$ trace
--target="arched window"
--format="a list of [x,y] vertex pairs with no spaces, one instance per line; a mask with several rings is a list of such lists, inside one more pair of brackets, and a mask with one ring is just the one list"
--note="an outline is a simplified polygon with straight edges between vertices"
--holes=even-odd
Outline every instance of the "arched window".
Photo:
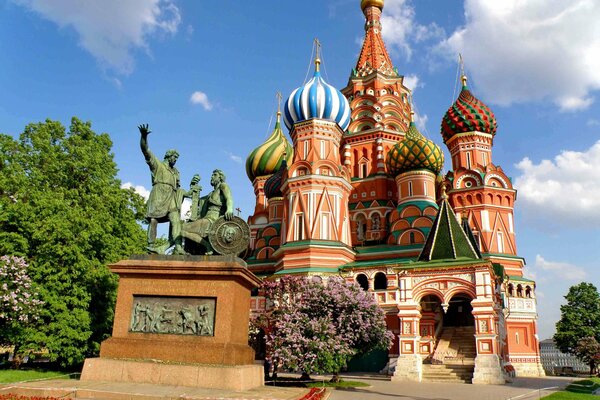
[[523,290],[522,285],[518,284],[520,285],[517,285],[517,297],[523,297]]
[[514,296],[514,287],[512,283],[511,283],[509,284],[508,285],[508,292],[509,296]]
[[525,295],[525,297],[531,298],[532,296],[531,297],[532,292],[531,288],[528,284],[528,286],[526,286]]
[[387,289],[387,278],[385,274],[381,272],[379,272],[375,275],[374,284],[374,289],[377,290],[383,290]]
[[368,279],[366,275],[362,274],[360,274],[356,276],[356,280],[363,290],[367,291],[369,287]]

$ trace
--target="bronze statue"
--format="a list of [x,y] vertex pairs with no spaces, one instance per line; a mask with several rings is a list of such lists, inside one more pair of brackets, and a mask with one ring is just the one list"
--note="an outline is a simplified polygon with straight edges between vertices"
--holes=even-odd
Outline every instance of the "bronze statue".
[[[186,239],[186,250],[193,253],[200,254],[213,254],[214,250],[207,239],[214,222],[222,216],[225,220],[230,221],[233,217],[233,200],[230,189],[225,180],[225,175],[222,170],[217,169],[213,171],[211,178],[212,192],[206,196],[199,198],[197,202],[192,198],[191,216],[189,221],[184,223],[182,229],[182,235]],[[190,192],[199,192],[199,189],[193,187],[198,184],[193,179]],[[188,239],[196,244],[187,244]]]
[[148,232],[148,251],[154,253],[164,253],[164,248],[155,247],[158,223],[170,221],[169,240],[169,246],[175,245],[173,254],[184,254],[182,243],[180,210],[185,192],[180,187],[180,178],[179,171],[174,167],[179,155],[176,150],[168,150],[161,162],[148,148],[147,136],[151,133],[147,124],[138,126],[141,137],[140,143],[141,149],[152,175],[152,189],[147,204],[147,212],[146,217],[149,223]]

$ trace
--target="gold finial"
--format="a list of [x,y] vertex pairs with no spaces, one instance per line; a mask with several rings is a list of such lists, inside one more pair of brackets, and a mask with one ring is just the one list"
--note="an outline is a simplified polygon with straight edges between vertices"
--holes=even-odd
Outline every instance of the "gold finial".
[[461,52],[460,54],[459,52],[459,61],[461,73],[461,76],[462,86],[465,87],[467,86],[467,77],[464,70],[464,63]]
[[361,0],[361,8],[364,12],[367,7],[369,7],[373,6],[378,8],[382,10],[384,6],[384,0]]
[[443,200],[447,200],[448,198],[448,197],[446,193],[446,185],[444,184],[442,184],[441,189],[442,192],[441,197]]
[[415,121],[415,112],[412,110],[411,109],[410,116],[410,122],[414,123]]
[[282,97],[281,92],[278,91],[276,94],[276,97],[278,101],[277,114],[277,122],[280,122],[281,112],[281,105]]
[[321,44],[317,37],[314,40],[316,48],[315,65],[315,69],[318,73],[320,70],[320,65],[321,61],[319,57],[320,50]]

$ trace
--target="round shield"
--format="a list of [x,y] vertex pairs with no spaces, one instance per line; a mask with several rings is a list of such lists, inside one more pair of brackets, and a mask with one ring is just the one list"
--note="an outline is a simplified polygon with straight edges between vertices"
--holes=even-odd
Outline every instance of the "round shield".
[[221,215],[212,225],[208,237],[210,243],[213,249],[218,253],[222,255],[228,255],[230,254],[237,255],[246,250],[249,245],[250,237],[250,231],[246,221],[234,215],[231,220],[227,220]]

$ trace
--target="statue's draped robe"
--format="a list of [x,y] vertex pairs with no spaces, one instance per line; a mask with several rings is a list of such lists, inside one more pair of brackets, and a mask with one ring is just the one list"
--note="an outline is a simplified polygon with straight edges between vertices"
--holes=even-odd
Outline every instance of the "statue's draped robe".
[[150,168],[152,176],[152,187],[147,204],[147,218],[155,218],[159,220],[168,220],[168,214],[171,212],[179,212],[179,206],[182,202],[177,199],[181,196],[179,171],[175,167],[170,167],[167,161],[160,161],[154,154],[149,153],[150,156],[147,162]]

